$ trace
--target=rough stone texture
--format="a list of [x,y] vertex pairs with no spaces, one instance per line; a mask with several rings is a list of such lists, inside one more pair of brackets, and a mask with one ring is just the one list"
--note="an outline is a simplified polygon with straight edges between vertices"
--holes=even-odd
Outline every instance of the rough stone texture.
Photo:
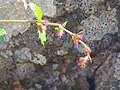
[[88,13],[94,14],[95,10],[97,9],[96,4],[97,3],[95,3],[91,0],[66,0],[66,5],[65,5],[67,10],[71,9],[75,9],[79,8],[85,12]]
[[36,64],[45,65],[47,61],[47,59],[45,58],[46,57],[41,54],[36,54],[35,52],[32,60],[30,60],[30,61]]
[[109,33],[114,34],[116,32],[118,32],[118,25],[117,27],[118,22],[118,20],[117,22],[115,15],[116,17],[116,9],[114,8],[115,9],[111,9],[107,11],[102,11],[100,15],[97,17],[93,15],[92,15],[85,20],[84,20],[80,23],[84,26],[85,30],[84,34],[85,34],[87,41],[92,40],[101,40],[104,35]]
[[35,84],[36,89],[42,90],[42,86],[38,84]]
[[[1,15],[0,13],[0,19],[4,20],[8,19],[9,20],[19,20],[24,19],[22,20],[26,19],[30,19],[30,16],[29,18],[23,6],[21,5],[19,5],[14,2],[10,0],[3,0],[5,1],[0,1],[0,11]],[[20,32],[21,33],[25,32],[29,26],[28,22],[27,24],[17,23],[0,23],[0,26],[5,28],[5,29],[7,33],[6,37],[5,38],[6,41],[8,41],[12,35],[12,32],[13,34],[15,30],[16,32],[16,30]]]
[[16,69],[17,67],[16,72],[16,74],[20,80],[21,79],[29,78],[33,75],[31,74],[34,74],[35,69],[33,64],[29,63],[23,63],[25,64],[18,63],[20,64],[16,64]]
[[0,57],[0,83],[3,81],[7,80],[9,78],[10,74],[10,72],[6,72],[10,70],[11,70],[12,66],[11,67],[12,63],[10,62],[6,62],[8,61]]
[[100,2],[97,0],[54,0],[54,4],[56,5],[58,9],[57,10],[57,14],[58,16],[63,15],[67,10],[67,12],[71,12],[77,9],[79,9],[84,12],[90,14],[94,14],[97,9],[98,2],[99,3],[104,1],[102,0]]
[[57,52],[57,55],[61,55],[62,56],[68,54],[68,52],[64,50],[57,50],[56,54]]
[[105,62],[97,71],[95,75],[96,77],[96,81],[95,79],[96,85],[96,90],[119,90],[120,88],[120,77],[119,79],[120,73],[120,67],[119,69],[120,63],[120,53],[114,52],[116,53],[113,53],[110,55],[109,56]]
[[7,74],[5,70],[5,64],[4,59],[0,58],[0,75],[1,81],[6,79],[6,76]]
[[30,51],[29,48],[25,47],[19,50],[16,50],[14,56],[15,54],[15,58],[18,59],[16,61],[20,62],[24,60],[24,61],[31,60],[32,56]]

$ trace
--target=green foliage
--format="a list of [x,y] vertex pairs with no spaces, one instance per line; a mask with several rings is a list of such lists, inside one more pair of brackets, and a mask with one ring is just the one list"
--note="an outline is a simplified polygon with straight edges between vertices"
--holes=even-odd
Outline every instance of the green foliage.
[[42,11],[37,5],[33,3],[29,3],[28,5],[29,5],[31,9],[34,13],[38,20],[41,21],[42,17]]
[[1,44],[4,40],[4,37],[6,33],[5,29],[1,27],[0,28],[0,42]]
[[[67,25],[67,21],[63,23],[62,26],[63,28]],[[62,29],[60,28],[55,28],[56,31],[60,31]]]
[[63,23],[62,26],[63,27],[65,27],[67,25],[67,21]]
[[[42,11],[37,5],[33,3],[29,3],[28,5],[29,5],[31,9],[34,13],[38,20],[41,21],[42,19]],[[44,47],[45,46],[46,40],[46,31],[45,30],[41,30],[41,29],[42,28],[38,28],[39,37],[41,41],[41,43]],[[37,26],[39,27],[39,25]]]
[[42,32],[39,30],[38,30],[40,41],[41,39],[41,43],[45,48],[46,40],[46,31],[44,29]]

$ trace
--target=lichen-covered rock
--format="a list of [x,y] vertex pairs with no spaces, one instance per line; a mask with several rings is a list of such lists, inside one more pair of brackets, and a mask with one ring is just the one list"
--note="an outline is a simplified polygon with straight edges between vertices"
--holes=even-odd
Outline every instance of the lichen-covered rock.
[[119,68],[120,64],[120,53],[118,52],[114,52],[116,53],[111,53],[113,54],[109,55],[105,62],[97,71],[95,75],[96,90],[119,90],[120,88],[120,76],[119,78],[120,74],[120,66]]

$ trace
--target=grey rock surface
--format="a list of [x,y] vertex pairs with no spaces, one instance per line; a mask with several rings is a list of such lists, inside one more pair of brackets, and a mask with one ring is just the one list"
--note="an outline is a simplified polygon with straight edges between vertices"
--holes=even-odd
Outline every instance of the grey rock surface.
[[62,56],[68,54],[68,52],[64,50],[57,50],[56,54],[57,52],[57,56],[58,55]]
[[33,88],[29,88],[31,89],[25,89],[28,90],[37,90]]
[[15,58],[16,58],[18,62],[31,60],[32,56],[29,48],[25,47],[19,50],[16,50],[14,54],[15,54]]
[[111,9],[107,11],[102,11],[100,15],[97,17],[93,15],[92,15],[85,20],[84,20],[80,23],[84,26],[85,30],[84,34],[85,34],[87,41],[92,40],[101,40],[104,35],[109,33],[114,34],[116,32],[118,32],[118,25],[117,27],[118,23],[118,22],[116,18],[116,9],[114,8],[112,9]]
[[98,3],[103,2],[103,0],[99,0],[101,2],[98,2],[98,0],[58,0],[54,0],[54,3],[57,7],[57,15],[59,16],[63,15],[66,11],[69,12],[71,12],[75,10],[79,9],[84,12],[89,14],[93,14],[96,13],[94,12],[98,10],[97,9]]
[[41,90],[42,90],[42,85],[38,84],[35,84],[36,89]]
[[0,51],[0,56],[6,59],[9,59],[13,54],[11,50],[6,50],[4,51]]
[[19,79],[29,78],[33,75],[31,74],[34,74],[35,69],[34,65],[30,63],[26,63],[22,64],[18,63],[20,64],[16,64],[16,69],[17,67],[16,72],[16,73]]
[[34,53],[32,61],[31,59],[30,61],[36,64],[45,65],[47,61],[46,57],[41,54],[38,54]]
[[13,64],[10,62],[8,63],[4,58],[0,57],[0,83],[3,81],[7,80],[9,78],[10,74],[11,73],[5,71],[12,69],[11,68],[13,67],[11,65]]
[[[3,20],[19,20],[30,19],[30,18],[27,14],[26,10],[24,8],[21,4],[17,4],[17,3],[11,0],[3,0],[5,1],[0,1],[0,11],[1,15],[0,13],[0,19]],[[8,41],[11,37],[13,33],[15,30],[18,31],[20,32],[18,33],[24,33],[27,29],[29,27],[29,23],[23,23],[25,24],[19,23],[0,23],[0,26],[5,28],[5,29],[7,33],[7,34],[5,38],[6,41]]]
[[55,0],[43,0],[45,1],[39,0],[25,0],[28,2],[32,2],[38,5],[42,10],[43,11],[43,15],[50,17],[54,17],[56,14],[56,7],[57,6],[53,5],[53,1]]
[[119,78],[120,74],[120,66],[119,68],[120,64],[120,53],[118,52],[114,52],[116,53],[112,53],[111,56],[110,54],[104,64],[98,69],[95,76],[97,77],[95,77],[96,79],[95,81],[96,85],[96,90],[119,90],[120,88],[120,76]]

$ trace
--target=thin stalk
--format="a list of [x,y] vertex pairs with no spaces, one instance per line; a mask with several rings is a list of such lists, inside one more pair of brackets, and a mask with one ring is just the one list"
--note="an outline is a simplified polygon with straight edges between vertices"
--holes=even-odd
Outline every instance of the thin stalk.
[[36,20],[0,20],[0,23],[35,23],[39,21]]
[[[0,23],[38,23],[36,22],[41,23],[45,20],[37,21],[39,20],[37,20],[0,20]],[[68,30],[63,27],[62,26],[61,24],[57,23],[48,23],[49,26],[57,26],[72,36],[77,34],[71,32],[71,31]],[[78,41],[84,46],[86,46],[86,44],[80,40]]]
[[61,24],[59,24],[59,27],[66,32],[72,36],[76,34],[74,33],[73,33],[70,31],[64,28],[63,28]]
[[84,47],[88,47],[87,46],[83,41],[79,40],[79,41]]
[[[36,22],[40,23],[44,21],[42,20],[40,21],[36,20],[0,20],[0,23],[38,23]],[[63,28],[61,24],[55,23],[48,23],[49,26],[57,26],[64,30],[66,32],[71,35],[75,35],[75,34],[64,28]]]
[[[38,23],[36,22],[41,23],[45,21],[43,20],[39,21],[37,20],[0,20],[0,23]],[[77,34],[71,32],[71,31],[68,30],[63,27],[62,26],[61,24],[57,23],[48,23],[49,26],[57,26],[72,36]],[[86,46],[86,44],[80,40],[78,41],[84,46]]]

